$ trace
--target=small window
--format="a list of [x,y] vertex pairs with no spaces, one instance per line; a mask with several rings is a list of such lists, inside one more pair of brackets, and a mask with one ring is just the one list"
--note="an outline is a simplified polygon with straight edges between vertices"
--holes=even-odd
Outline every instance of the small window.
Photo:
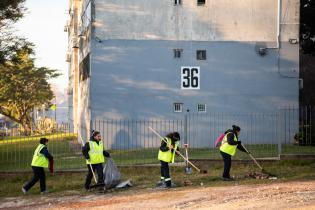
[[182,112],[183,110],[183,103],[174,103],[174,112]]
[[174,5],[180,5],[181,4],[181,0],[174,0]]
[[90,54],[88,54],[79,65],[79,75],[80,81],[84,81],[88,78],[90,77]]
[[206,104],[198,104],[197,107],[197,111],[200,112],[206,112]]
[[197,60],[206,60],[206,50],[197,50],[196,52],[196,56]]
[[172,50],[174,51],[174,58],[180,58],[183,51],[182,49],[176,49]]
[[197,0],[197,5],[199,6],[201,6],[205,5],[206,1],[207,0]]

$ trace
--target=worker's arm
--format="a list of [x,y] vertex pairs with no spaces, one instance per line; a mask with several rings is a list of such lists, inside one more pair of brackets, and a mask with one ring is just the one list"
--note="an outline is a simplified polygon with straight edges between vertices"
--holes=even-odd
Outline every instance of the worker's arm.
[[227,140],[228,144],[233,145],[238,145],[237,141],[234,141],[234,134],[232,133],[228,133],[227,136]]
[[41,149],[40,153],[44,155],[49,161],[52,160],[53,160],[53,156],[49,153],[47,147],[43,147],[45,148]]
[[103,154],[105,157],[110,158],[110,153],[104,150],[103,153]]
[[241,143],[241,141],[238,141],[237,149],[238,149],[243,152],[248,153],[245,149]]
[[88,153],[90,149],[89,143],[87,142],[82,148],[82,153],[87,160],[91,159],[90,158]]
[[160,150],[164,152],[168,151],[169,149],[169,148],[166,142],[162,140],[161,143]]

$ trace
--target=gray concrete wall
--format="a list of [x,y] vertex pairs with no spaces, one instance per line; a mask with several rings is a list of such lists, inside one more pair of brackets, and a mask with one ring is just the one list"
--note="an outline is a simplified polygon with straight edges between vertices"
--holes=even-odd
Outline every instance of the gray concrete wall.
[[[240,113],[273,113],[281,107],[290,105],[298,107],[298,77],[299,71],[298,46],[288,43],[289,38],[298,38],[299,0],[283,0],[281,7],[281,49],[268,49],[266,57],[258,55],[257,50],[261,47],[276,47],[277,33],[277,0],[241,0],[233,4],[227,0],[207,1],[206,6],[197,6],[195,1],[182,0],[183,6],[174,6],[173,1],[137,0],[132,1],[122,0],[95,0],[95,19],[91,41],[91,77],[89,93],[90,93],[91,119],[154,119],[182,117],[183,113],[173,113],[173,102],[179,102],[184,104],[184,110],[189,109],[192,113],[196,112],[196,107],[199,102],[207,105],[207,112]],[[180,70],[181,66],[200,66],[200,90],[181,90],[180,79]],[[267,135],[263,128],[252,143],[272,143],[269,137],[274,136],[274,132]],[[207,60],[196,60],[196,53],[198,49],[207,51]],[[201,135],[197,146],[208,145],[208,135]],[[183,49],[183,56],[179,59],[174,59],[173,50],[177,48]],[[108,137],[107,141],[116,141],[116,134],[113,130]],[[207,132],[208,126],[204,124],[200,132]],[[88,106],[88,101],[83,100],[81,106]],[[119,129],[118,133],[127,132]],[[234,121],[226,119],[230,124]],[[253,132],[259,130],[258,126]],[[247,130],[252,128],[248,125]],[[264,134],[266,138],[261,138]]]
[[[279,55],[277,50],[269,50],[266,56],[257,55],[255,42],[204,42],[154,41],[108,40],[101,43],[92,40],[93,55],[92,60],[91,85],[91,95],[92,119],[145,119],[154,120],[158,119],[183,118],[183,113],[173,113],[173,103],[180,102],[184,104],[184,110],[190,109],[190,113],[197,113],[197,103],[203,103],[207,105],[207,113],[227,113],[231,114],[266,113],[275,113],[280,107],[289,106],[298,106],[298,45],[292,45],[288,43],[283,43]],[[225,119],[224,125],[241,124],[245,130],[252,129],[258,136],[251,143],[276,143],[275,129],[270,130],[270,124],[263,121],[269,130],[267,132],[259,121],[255,123],[255,129],[247,123],[249,119]],[[200,83],[200,90],[181,90],[180,79],[180,66],[199,66],[201,78]],[[196,49],[207,49],[207,60],[201,61],[196,59]],[[209,145],[209,136],[200,134],[197,145]],[[183,48],[183,57],[177,60],[173,57],[173,48]],[[202,132],[209,133],[209,123],[203,123],[204,128],[197,128]],[[108,140],[114,140],[115,133]],[[215,122],[211,122],[215,126]]]
[[[152,0],[95,0],[96,10],[96,21],[94,24],[96,28],[96,35],[102,39],[107,39],[174,40],[219,41],[258,41],[275,42],[277,33],[277,0],[241,0],[237,1],[223,0],[207,0],[205,6],[197,6],[196,0],[182,0],[182,5],[174,6],[174,0],[164,0],[160,1]],[[282,0],[281,12],[282,40],[287,42],[289,38],[298,38],[299,26],[299,0]]]

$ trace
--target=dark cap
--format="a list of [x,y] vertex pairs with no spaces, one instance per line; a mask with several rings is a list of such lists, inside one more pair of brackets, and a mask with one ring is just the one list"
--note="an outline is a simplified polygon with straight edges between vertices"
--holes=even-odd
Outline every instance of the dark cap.
[[241,132],[241,128],[240,127],[236,125],[232,125],[233,131],[239,132],[240,130]]
[[178,132],[174,132],[173,135],[174,140],[179,141],[180,141],[180,134]]

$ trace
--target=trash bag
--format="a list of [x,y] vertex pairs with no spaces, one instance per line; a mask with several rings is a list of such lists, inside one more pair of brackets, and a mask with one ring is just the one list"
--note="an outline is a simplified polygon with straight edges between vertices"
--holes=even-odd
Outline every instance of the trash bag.
[[104,178],[104,184],[106,189],[109,189],[114,187],[119,184],[121,179],[121,175],[117,167],[112,158],[107,158],[106,164],[103,170]]

